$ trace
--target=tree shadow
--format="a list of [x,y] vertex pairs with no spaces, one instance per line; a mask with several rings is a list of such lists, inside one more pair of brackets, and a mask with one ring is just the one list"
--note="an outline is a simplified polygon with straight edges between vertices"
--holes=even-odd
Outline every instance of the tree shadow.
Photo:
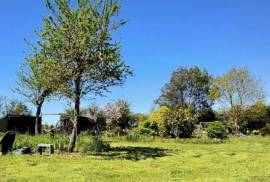
[[150,159],[155,159],[167,156],[169,155],[169,150],[160,148],[144,147],[133,147],[130,146],[126,147],[113,147],[110,151],[103,153],[96,154],[94,155],[100,156],[107,160],[116,160],[114,159],[129,160],[136,161]]

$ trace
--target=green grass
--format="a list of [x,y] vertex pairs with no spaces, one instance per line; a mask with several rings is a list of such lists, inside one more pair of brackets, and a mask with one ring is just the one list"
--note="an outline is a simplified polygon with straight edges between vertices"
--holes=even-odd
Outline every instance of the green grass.
[[200,182],[209,181],[248,181],[252,182],[256,181],[270,181],[270,138],[266,137],[254,136],[255,137],[237,138],[233,138],[224,143],[219,143],[212,141],[195,139],[191,140],[153,139],[134,142],[129,142],[123,138],[104,138],[110,140],[113,148],[110,152],[92,155],[84,155],[76,154],[70,155],[66,154],[49,156],[40,156],[36,155],[30,156],[8,156],[0,157],[0,181],[87,181],[95,182],[106,181],[125,181],[129,182],[136,181],[144,182],[159,181],[185,181],[196,181]]

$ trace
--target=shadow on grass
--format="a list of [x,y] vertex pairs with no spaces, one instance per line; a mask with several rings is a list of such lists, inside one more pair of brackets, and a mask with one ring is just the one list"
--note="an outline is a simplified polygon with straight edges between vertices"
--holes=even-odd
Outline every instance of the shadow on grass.
[[107,160],[112,160],[116,159],[129,160],[136,161],[148,159],[156,159],[162,157],[168,156],[169,154],[169,150],[160,148],[144,147],[133,147],[127,146],[129,147],[115,147],[110,150],[110,151],[103,153],[95,154],[96,156],[100,156]]

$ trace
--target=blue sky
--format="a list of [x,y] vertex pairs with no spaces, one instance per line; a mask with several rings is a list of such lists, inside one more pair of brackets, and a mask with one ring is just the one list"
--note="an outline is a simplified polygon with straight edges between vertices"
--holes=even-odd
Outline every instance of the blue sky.
[[[122,52],[123,58],[134,70],[134,77],[130,78],[123,87],[113,88],[106,98],[99,98],[83,101],[83,107],[93,102],[103,105],[107,102],[122,98],[129,101],[134,112],[149,112],[153,105],[153,100],[159,96],[161,87],[168,81],[172,71],[181,66],[190,66],[197,65],[208,70],[210,74],[214,76],[222,74],[233,66],[244,67],[250,69],[252,73],[264,81],[266,91],[270,94],[270,19],[270,0],[169,0],[122,0],[122,8],[119,17],[131,19],[129,23],[120,29],[115,35],[115,39],[120,39],[122,43]],[[47,15],[43,0],[6,0],[1,2],[0,11],[0,95],[11,99],[15,98],[25,100],[10,89],[15,86],[16,78],[16,72],[26,56],[23,52],[29,50],[24,39],[35,40],[34,30],[42,27],[42,17]],[[61,112],[69,105],[63,100],[50,102],[45,104],[43,113],[56,113]],[[46,122],[55,122],[56,118],[46,118]]]

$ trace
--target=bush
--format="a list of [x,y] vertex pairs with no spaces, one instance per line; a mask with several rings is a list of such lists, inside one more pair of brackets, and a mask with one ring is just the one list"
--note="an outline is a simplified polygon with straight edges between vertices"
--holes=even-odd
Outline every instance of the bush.
[[103,141],[102,139],[97,136],[94,136],[87,139],[81,140],[83,141],[78,141],[79,149],[80,147],[80,152],[85,153],[90,152],[97,153],[109,151],[111,148],[108,142]]
[[[154,121],[157,123],[159,131],[159,135],[162,137],[185,138],[191,138],[193,132],[195,128],[195,124],[198,120],[199,115],[196,113],[194,108],[188,106],[184,106],[170,107],[163,106],[159,108],[150,113],[149,119],[152,123]],[[144,131],[147,132],[148,130]]]
[[172,108],[168,115],[169,120],[168,123],[169,132],[171,137],[186,138],[191,138],[195,129],[195,124],[198,120],[199,115],[198,115],[193,107],[185,106],[179,106],[175,108]]
[[139,133],[135,132],[130,132],[132,133],[127,133],[129,134],[125,136],[125,137],[127,141],[136,142],[140,140],[141,136]]
[[138,133],[142,135],[157,136],[159,135],[159,127],[157,122],[155,121],[148,121],[141,123],[138,129]]
[[265,127],[270,118],[269,117],[267,111],[267,106],[264,104],[262,103],[258,103],[254,105],[245,110],[241,119],[240,124],[239,122],[241,132],[248,134],[248,131],[260,130]]
[[140,134],[138,130],[135,130],[129,133],[125,136],[125,140],[123,141],[134,142],[148,142],[153,141],[153,137],[149,137],[149,135]]
[[[170,112],[170,108],[169,108],[165,106],[162,106],[158,108],[151,112],[149,116],[149,120],[145,123],[142,124],[148,125],[146,124],[150,123],[148,124],[153,123],[152,125],[153,125],[157,124],[159,132],[159,134],[161,137],[165,137],[169,136],[169,132],[168,123],[169,119],[168,118]],[[150,131],[147,131],[147,128],[150,128],[148,127],[144,127],[142,128],[146,128],[146,131],[143,132],[146,133]]]
[[207,134],[209,138],[214,138],[223,140],[224,139],[228,138],[228,134],[227,127],[222,122],[216,121],[217,122],[210,123],[207,130]]
[[260,131],[262,136],[265,136],[270,135],[270,124],[267,124],[264,128],[260,129],[262,130]]

